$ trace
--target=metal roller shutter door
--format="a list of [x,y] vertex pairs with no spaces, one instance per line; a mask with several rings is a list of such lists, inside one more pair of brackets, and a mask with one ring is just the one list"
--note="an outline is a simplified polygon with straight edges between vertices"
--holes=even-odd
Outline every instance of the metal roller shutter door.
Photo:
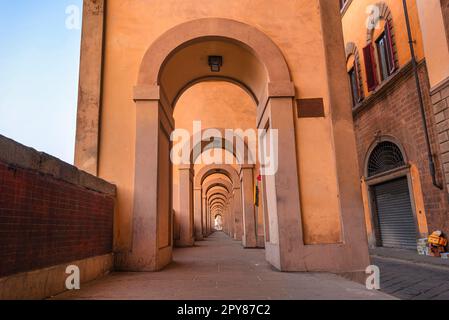
[[416,250],[417,240],[417,231],[412,209],[408,184],[407,178],[397,179],[374,187],[374,194],[376,202],[378,219],[378,233],[384,247],[410,249]]

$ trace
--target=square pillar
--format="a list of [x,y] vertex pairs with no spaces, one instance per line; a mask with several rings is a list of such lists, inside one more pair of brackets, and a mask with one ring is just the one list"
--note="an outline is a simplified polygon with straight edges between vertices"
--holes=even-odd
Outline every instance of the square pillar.
[[210,228],[209,223],[208,211],[207,200],[206,196],[202,195],[202,209],[201,207],[203,225],[204,227],[202,231],[203,233],[203,237],[208,237]]
[[180,207],[179,212],[180,234],[180,238],[176,242],[176,247],[190,247],[194,245],[194,223],[193,200],[193,171],[191,165],[181,165],[179,168],[179,203]]
[[172,163],[170,159],[171,143],[169,134],[173,129],[173,119],[167,117],[163,106],[158,99],[144,98],[137,98],[136,103],[136,143],[133,218],[133,229],[132,246],[130,251],[117,253],[116,258],[116,269],[122,271],[157,271],[162,269],[172,261],[173,237],[173,219],[172,196]]
[[241,186],[241,191],[243,215],[243,230],[242,243],[245,248],[257,248],[257,234],[255,213],[254,196],[254,165],[242,165],[240,170]]
[[233,195],[233,208],[235,224],[235,240],[242,241],[243,235],[243,223],[242,202],[242,196],[240,187],[236,188],[234,188]]
[[275,153],[274,146],[269,145],[269,140],[276,132],[278,137],[277,142],[278,146],[277,169],[269,173],[264,172],[265,167],[261,167],[263,186],[263,203],[265,215],[266,231],[266,257],[271,264],[281,271],[302,271],[306,269],[302,251],[304,247],[299,190],[299,177],[297,169],[295,126],[292,116],[294,112],[294,100],[290,98],[273,98],[269,99],[264,115],[261,120],[260,127],[268,129],[266,133],[267,143],[261,140],[260,145],[261,150],[270,154]]
[[223,209],[226,211],[227,215],[229,218],[229,236],[233,239],[234,239],[235,225],[235,219],[233,210],[231,209],[232,205],[232,199],[230,198],[228,198],[226,203],[226,207]]
[[197,187],[194,191],[194,219],[195,237],[195,241],[199,241],[203,240],[204,234],[204,229],[206,226],[203,220],[203,216],[202,207],[203,206],[202,189]]

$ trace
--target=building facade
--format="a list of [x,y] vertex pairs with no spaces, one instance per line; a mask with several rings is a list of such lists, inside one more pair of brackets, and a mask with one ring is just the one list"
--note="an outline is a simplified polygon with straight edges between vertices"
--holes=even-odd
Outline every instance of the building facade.
[[[340,1],[346,50],[346,66],[352,93],[353,113],[357,144],[359,168],[369,243],[371,247],[379,246],[412,249],[416,249],[416,240],[436,230],[449,231],[447,172],[447,137],[445,122],[444,82],[443,77],[447,81],[447,59],[442,61],[447,53],[447,36],[443,21],[444,1],[436,0],[429,1],[409,0],[404,2],[395,0],[376,2],[368,0]],[[439,51],[431,46],[440,46]]]
[[[117,270],[159,270],[171,263],[173,246],[189,246],[210,233],[216,218],[222,217],[224,231],[247,247],[264,247],[268,262],[282,271],[306,271],[361,272],[369,265],[366,236],[356,163],[356,152],[349,92],[344,65],[344,48],[338,2],[323,0],[249,1],[233,1],[84,0],[84,11],[76,158],[76,166],[117,185],[117,204],[114,238]],[[202,129],[213,129],[216,133],[205,140],[224,141],[220,133],[224,129],[260,129],[278,134],[278,170],[273,174],[259,176],[261,163],[240,163],[231,167],[198,165],[193,153],[189,163],[181,165],[170,162],[170,151],[173,145],[170,135],[176,129],[183,129],[193,136],[192,121],[202,121]],[[201,153],[221,147],[204,145],[202,139],[198,145]],[[260,200],[255,202],[255,190],[260,190]],[[224,149],[238,159],[234,149]]]

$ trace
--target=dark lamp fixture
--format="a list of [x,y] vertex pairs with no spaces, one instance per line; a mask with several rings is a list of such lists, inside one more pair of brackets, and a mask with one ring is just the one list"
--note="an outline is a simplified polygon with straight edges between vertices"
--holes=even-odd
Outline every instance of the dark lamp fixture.
[[211,69],[212,72],[220,72],[223,65],[223,57],[221,56],[209,56],[209,65]]

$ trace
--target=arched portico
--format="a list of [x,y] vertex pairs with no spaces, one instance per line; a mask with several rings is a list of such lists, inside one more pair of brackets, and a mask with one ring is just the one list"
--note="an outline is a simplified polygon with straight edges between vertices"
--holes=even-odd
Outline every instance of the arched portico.
[[[171,149],[170,134],[174,127],[172,112],[176,99],[189,83],[198,79],[212,78],[214,74],[198,62],[190,63],[187,58],[191,52],[212,52],[211,48],[221,47],[227,55],[227,63],[221,75],[224,79],[243,84],[258,98],[257,127],[271,132],[276,129],[280,143],[278,169],[263,183],[262,196],[268,222],[267,229],[270,236],[266,246],[266,259],[278,269],[285,271],[318,270],[327,269],[329,264],[322,259],[323,246],[304,246],[299,192],[294,114],[295,89],[290,76],[287,64],[281,52],[271,39],[255,28],[240,22],[227,19],[207,18],[184,23],[168,31],[152,44],[142,60],[137,85],[134,90],[134,99],[136,103],[136,144],[132,250],[118,257],[119,268],[129,270],[160,270],[172,260],[172,188],[170,184],[172,165],[169,158]],[[335,255],[342,245],[325,247]],[[246,200],[250,194],[249,185],[241,192]],[[181,75],[176,71],[179,65],[187,66]],[[333,269],[344,269],[343,263]]]
[[210,233],[210,216],[207,211],[206,195],[203,191],[203,182],[209,177],[214,174],[223,174],[232,182],[234,197],[234,216],[236,221],[235,240],[242,240],[243,231],[242,203],[241,198],[240,179],[236,170],[234,167],[228,164],[214,164],[202,168],[197,172],[195,172],[194,184],[195,194],[194,210],[195,214],[195,228],[198,233],[203,233],[203,236],[208,236]]
[[[305,12],[280,8],[279,23],[266,24],[264,16],[236,5],[226,16],[236,20],[215,18],[223,15],[211,2],[201,11],[180,10],[180,15],[168,16],[163,12],[148,23],[152,10],[146,10],[135,20],[134,7],[121,13],[120,5],[108,9],[109,13],[95,12],[96,23],[111,22],[105,33],[96,33],[97,28],[86,28],[80,86],[84,89],[80,94],[77,135],[77,166],[117,184],[118,192],[114,238],[117,270],[146,271],[159,270],[171,261],[173,220],[172,207],[173,186],[177,183],[177,174],[172,180],[169,153],[171,146],[169,136],[177,119],[177,126],[184,119],[218,120],[214,112],[226,110],[229,114],[243,100],[247,114],[244,124],[245,128],[254,128],[249,115],[253,117],[252,100],[257,104],[257,127],[269,130],[279,129],[280,153],[279,169],[274,176],[262,177],[259,219],[263,216],[267,228],[258,228],[258,236],[265,232],[267,260],[279,269],[289,271],[324,271],[343,272],[364,270],[369,261],[362,215],[350,97],[344,60],[339,7],[332,1],[319,0],[317,5],[308,5]],[[207,57],[220,54],[225,59],[221,72],[214,73],[209,70]],[[308,116],[309,98],[320,101],[318,118]],[[244,89],[250,95],[220,89],[229,85],[216,81],[227,81]],[[230,121],[214,122],[213,126],[235,127],[240,123],[233,112]],[[191,117],[172,115],[174,106],[184,114],[192,104],[198,107]],[[310,29],[296,31],[295,26],[305,16],[310,24]],[[133,44],[124,56],[120,43]],[[183,95],[184,91],[197,83],[210,80],[191,89]],[[321,226],[327,225],[318,235],[313,232]],[[226,103],[222,97],[230,98],[227,108],[222,108]],[[152,5],[141,2],[142,9]],[[323,182],[317,187],[313,182],[319,180]],[[221,102],[213,103],[214,95]],[[302,184],[300,197],[298,181]],[[285,32],[277,32],[281,26]]]
[[203,187],[205,192],[208,193],[210,189],[214,188],[215,187],[221,187],[225,189],[230,195],[233,191],[233,185],[227,181],[223,179],[214,179],[204,184]]
[[[220,209],[222,212],[224,220],[224,230],[231,238],[235,231],[235,221],[232,204],[233,204],[233,199],[232,194],[229,193],[228,188],[217,185],[210,185],[205,193],[206,197],[207,208],[213,214],[216,209]],[[211,223],[212,221],[208,222]]]
[[[240,191],[240,184],[237,173],[231,165],[210,165],[205,167],[209,168],[214,167],[214,172],[203,168],[198,174],[193,186],[194,165],[203,153],[209,150],[219,149],[228,151],[233,156],[237,166],[238,164],[255,163],[256,159],[255,151],[248,147],[248,143],[241,136],[236,136],[228,137],[225,129],[213,128],[209,128],[198,132],[191,136],[188,142],[183,145],[182,152],[188,152],[189,158],[186,163],[178,166],[179,178],[178,193],[179,191],[180,208],[178,214],[179,218],[176,220],[181,222],[180,231],[181,236],[176,246],[184,247],[193,245],[195,240],[202,240],[204,236],[208,236],[208,231],[204,229],[210,225],[205,219],[211,219],[201,211],[202,201],[202,183],[210,174],[217,173],[224,173],[232,182],[235,190]],[[240,240],[242,237],[242,230],[241,205],[239,203],[235,217],[237,226],[232,237]],[[193,187],[193,196],[190,191]],[[253,145],[256,146],[256,140]]]
[[226,164],[215,164],[203,167],[195,174],[194,185],[195,188],[200,188],[206,178],[213,174],[219,174],[217,173],[223,174],[231,180],[234,187],[239,186],[239,180],[240,182],[239,176],[236,170],[233,166]]
[[[222,196],[224,198],[224,195],[227,193],[226,199],[223,199],[225,202],[225,208],[226,212],[223,219],[233,227],[227,231],[232,231],[229,236],[237,240],[241,240],[241,234],[242,226],[238,216],[241,214],[241,202],[236,204],[234,197],[234,190],[240,190],[240,187],[235,188],[231,183],[223,179],[214,179],[202,185],[202,191],[210,201],[211,205],[213,204],[214,197]],[[236,201],[240,201],[239,197]],[[226,206],[226,204],[227,203],[230,205]],[[203,214],[207,214],[205,211]],[[240,236],[240,239],[237,238]]]
[[[228,177],[232,183],[233,189],[230,193],[233,199],[231,209],[233,216],[232,218],[234,227],[233,232],[230,236],[234,239],[239,241],[242,240],[244,247],[251,248],[257,247],[257,222],[255,214],[254,200],[252,194],[254,190],[254,182],[253,165],[241,165],[239,170],[244,174],[240,177],[235,168],[230,165],[211,165],[202,168],[199,172],[195,174],[195,199],[200,199],[200,195],[204,193],[205,188],[202,183],[206,178],[213,174],[221,173]],[[201,207],[201,203],[195,200],[195,227],[198,231],[200,227],[200,216],[203,220],[203,225],[209,225],[203,219],[207,219],[207,215]],[[245,201],[242,198],[242,194],[246,194]],[[203,208],[205,208],[203,203]]]

